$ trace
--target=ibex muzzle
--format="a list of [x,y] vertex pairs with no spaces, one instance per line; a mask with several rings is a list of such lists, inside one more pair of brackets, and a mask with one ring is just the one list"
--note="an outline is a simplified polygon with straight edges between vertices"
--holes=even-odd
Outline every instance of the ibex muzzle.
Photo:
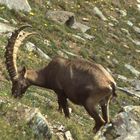
[[25,77],[26,70],[24,66],[23,68],[20,72],[19,74],[18,72],[18,78],[12,81],[12,95],[16,98],[21,98],[26,91],[29,86],[29,84]]
[[[63,111],[66,117],[69,117],[69,113],[68,104],[67,100],[69,100],[76,104],[84,106],[84,107],[91,117],[93,117],[95,121],[95,125],[94,130],[97,131],[99,130],[101,126],[108,122],[109,122],[109,103],[112,96],[116,96],[115,92],[116,84],[114,80],[110,74],[99,64],[93,63],[85,60],[75,59],[66,59],[61,57],[57,57],[53,59],[47,66],[38,70],[27,70],[24,68],[20,71],[17,70],[16,59],[17,55],[17,51],[25,37],[26,37],[33,33],[25,33],[20,35],[20,31],[25,27],[22,27],[14,32],[8,42],[5,55],[6,59],[6,66],[12,81],[12,94],[16,97],[21,97],[26,91],[29,86],[33,85],[46,88],[51,89],[57,94],[58,100],[59,109]],[[102,117],[96,109],[97,104],[101,105],[102,113]]]

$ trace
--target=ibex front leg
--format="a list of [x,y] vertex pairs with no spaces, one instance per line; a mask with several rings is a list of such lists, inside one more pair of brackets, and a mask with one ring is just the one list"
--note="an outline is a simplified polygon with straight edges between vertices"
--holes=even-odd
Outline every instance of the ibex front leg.
[[56,92],[58,96],[58,99],[59,111],[62,112],[62,108],[66,118],[67,116],[69,119],[70,115],[69,112],[67,99],[63,91],[62,91],[57,92],[59,91]]

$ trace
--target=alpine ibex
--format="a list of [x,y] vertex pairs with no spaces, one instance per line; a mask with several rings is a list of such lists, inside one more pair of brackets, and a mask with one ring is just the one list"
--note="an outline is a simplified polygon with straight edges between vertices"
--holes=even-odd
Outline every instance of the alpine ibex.
[[[115,92],[115,88],[116,84],[114,80],[110,74],[99,64],[93,63],[85,60],[75,59],[68,59],[60,57],[54,58],[48,65],[43,68],[39,70],[28,70],[24,67],[22,70],[18,71],[16,63],[17,53],[19,47],[24,39],[33,33],[21,32],[22,30],[28,26],[23,26],[15,31],[10,38],[6,47],[6,51],[5,55],[6,59],[6,66],[12,82],[12,94],[15,98],[20,97],[24,94],[29,86],[33,85],[46,88],[51,89],[57,94],[58,100],[59,109],[64,111],[65,116],[69,118],[69,112],[68,108],[67,99],[71,101],[76,104],[84,106],[84,107],[91,117],[93,117],[95,121],[95,125],[94,130],[97,131],[99,130],[101,126],[108,122],[109,122],[109,102],[112,96],[116,96]],[[101,106],[102,116],[97,112],[96,105],[98,104]]]

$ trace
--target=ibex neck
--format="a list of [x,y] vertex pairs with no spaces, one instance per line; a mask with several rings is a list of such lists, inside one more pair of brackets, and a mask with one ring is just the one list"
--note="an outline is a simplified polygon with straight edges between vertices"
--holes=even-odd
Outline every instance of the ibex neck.
[[32,85],[43,87],[46,87],[46,77],[43,72],[43,70],[37,70],[39,71],[31,70],[27,70],[27,73],[26,78],[29,82],[31,86]]

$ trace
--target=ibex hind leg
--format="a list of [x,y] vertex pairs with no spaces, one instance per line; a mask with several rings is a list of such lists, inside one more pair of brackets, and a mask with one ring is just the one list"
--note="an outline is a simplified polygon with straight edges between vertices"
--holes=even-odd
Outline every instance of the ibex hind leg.
[[109,105],[111,97],[112,96],[109,96],[107,97],[100,102],[101,109],[102,111],[103,118],[107,124],[108,123],[110,122],[109,113]]
[[86,111],[88,112],[91,117],[93,117],[93,118],[95,121],[95,127],[93,128],[93,132],[96,133],[101,127],[102,126],[106,123],[105,122],[104,120],[100,115],[96,109],[95,106],[94,102],[89,102],[87,101],[84,107],[85,107]]

